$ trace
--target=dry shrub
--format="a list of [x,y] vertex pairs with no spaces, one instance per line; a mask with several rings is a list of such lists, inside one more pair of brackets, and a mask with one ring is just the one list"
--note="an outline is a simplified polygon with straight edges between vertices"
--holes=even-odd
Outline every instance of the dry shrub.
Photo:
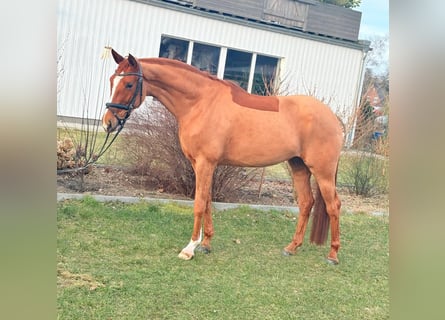
[[71,139],[67,138],[66,138],[62,140],[57,140],[57,169],[73,168],[75,165],[75,159],[74,161],[75,152],[74,145]]
[[85,157],[85,150],[80,145],[76,146],[70,138],[65,137],[61,140],[57,140],[57,170],[71,169],[84,167],[86,162]]
[[[181,194],[193,199],[195,190],[195,174],[189,161],[183,154],[178,137],[178,126],[176,120],[172,114],[157,102],[153,102],[148,108],[141,108],[134,113],[122,134],[124,152],[126,159],[130,164],[133,173],[143,176],[146,184],[152,187],[154,186],[168,192]],[[219,166],[214,173],[212,192],[212,201],[223,201],[236,198],[236,193],[243,187],[256,178],[259,170],[227,166]]]
[[373,149],[375,153],[386,157],[389,157],[389,141],[387,133],[385,136],[374,141],[373,145]]

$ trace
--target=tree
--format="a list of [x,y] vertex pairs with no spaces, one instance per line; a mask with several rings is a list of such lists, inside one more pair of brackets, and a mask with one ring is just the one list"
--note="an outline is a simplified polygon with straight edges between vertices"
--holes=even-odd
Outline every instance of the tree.
[[389,38],[388,34],[384,35],[374,35],[368,38],[371,43],[370,48],[371,46],[372,50],[368,52],[365,63],[367,68],[371,68],[375,74],[388,73],[388,62],[389,42]]
[[369,86],[370,83],[374,83],[377,88],[381,90],[386,97],[389,93],[389,79],[388,56],[388,35],[382,36],[376,35],[369,39],[371,42],[371,46],[372,50],[368,52],[365,62],[366,71],[364,81],[364,89]]
[[360,6],[361,2],[361,0],[319,0],[320,2],[325,3],[331,4],[344,7],[347,8],[354,8]]

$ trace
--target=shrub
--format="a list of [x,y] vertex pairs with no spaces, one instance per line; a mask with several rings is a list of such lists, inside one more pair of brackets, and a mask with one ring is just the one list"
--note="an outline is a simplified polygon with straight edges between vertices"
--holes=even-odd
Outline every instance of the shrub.
[[86,162],[85,157],[84,158],[85,152],[83,147],[79,145],[76,147],[71,138],[64,138],[61,140],[57,140],[57,170],[80,168],[84,166]]
[[385,157],[367,152],[361,151],[356,152],[352,151],[342,157],[343,166],[342,164],[343,171],[341,175],[344,183],[350,191],[357,195],[359,195],[367,197],[373,195],[387,192],[388,188],[388,169],[387,160]]
[[[178,193],[193,198],[195,190],[195,174],[189,161],[183,154],[178,137],[178,128],[176,120],[171,113],[158,103],[153,102],[148,108],[139,108],[128,122],[125,129],[122,133],[123,145],[126,161],[130,162],[132,172],[144,176],[146,185],[156,186],[168,192]],[[219,166],[214,173],[212,192],[212,200],[223,201],[227,199],[256,177],[260,170],[226,166]]]

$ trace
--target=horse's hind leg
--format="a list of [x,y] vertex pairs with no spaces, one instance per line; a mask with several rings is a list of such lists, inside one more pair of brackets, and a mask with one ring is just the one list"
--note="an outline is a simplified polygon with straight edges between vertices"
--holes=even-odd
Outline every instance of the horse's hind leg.
[[321,177],[317,178],[316,176],[320,191],[326,205],[326,210],[329,217],[330,222],[331,234],[331,246],[329,254],[327,258],[329,262],[334,264],[338,264],[338,260],[337,255],[340,245],[340,236],[339,217],[340,213],[341,203],[336,190],[335,181],[335,176],[328,179],[324,179]]
[[299,210],[299,216],[296,230],[291,243],[286,247],[284,249],[283,254],[288,255],[295,254],[298,247],[302,245],[305,232],[309,218],[310,212],[314,203],[314,200],[311,188],[310,181],[311,173],[308,168],[300,158],[293,158],[288,161],[291,168],[294,190],[294,195],[298,202]]

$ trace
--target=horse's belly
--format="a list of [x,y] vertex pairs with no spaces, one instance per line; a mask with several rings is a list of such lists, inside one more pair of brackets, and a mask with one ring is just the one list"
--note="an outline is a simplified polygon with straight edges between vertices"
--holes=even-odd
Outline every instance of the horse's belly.
[[259,143],[255,141],[250,141],[250,143],[233,143],[228,145],[221,162],[223,164],[241,166],[246,166],[259,167],[271,165],[285,161],[293,157],[298,156],[298,147],[294,144],[288,142],[278,141],[270,141],[268,142],[264,141]]

